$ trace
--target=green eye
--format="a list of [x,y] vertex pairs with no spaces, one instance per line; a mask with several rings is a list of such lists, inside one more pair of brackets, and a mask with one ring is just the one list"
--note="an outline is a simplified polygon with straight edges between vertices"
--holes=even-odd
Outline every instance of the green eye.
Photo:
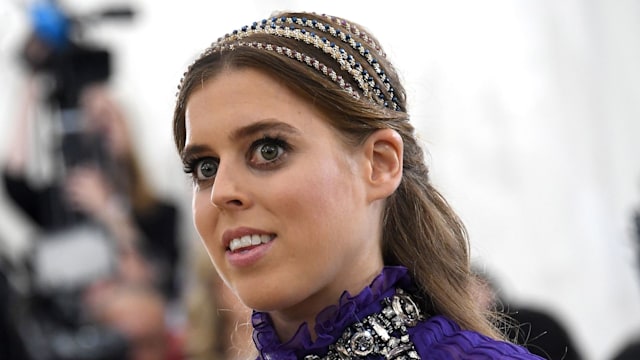
[[281,154],[282,150],[278,145],[274,144],[264,144],[264,145],[260,147],[260,153],[263,159],[267,161],[272,161],[278,158],[279,155]]
[[251,145],[248,155],[248,159],[251,164],[258,167],[266,168],[275,166],[281,162],[287,154],[291,147],[289,146],[287,142],[281,139],[266,136],[259,139]]
[[218,164],[215,160],[211,159],[204,159],[198,164],[197,171],[198,178],[203,179],[215,177],[217,172]]

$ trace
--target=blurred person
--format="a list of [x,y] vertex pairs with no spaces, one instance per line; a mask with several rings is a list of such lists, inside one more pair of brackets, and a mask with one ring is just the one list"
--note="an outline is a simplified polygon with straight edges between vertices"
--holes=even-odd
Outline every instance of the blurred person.
[[6,192],[14,203],[33,223],[41,235],[54,234],[58,231],[72,229],[79,224],[90,223],[105,231],[108,237],[113,240],[112,246],[115,250],[117,276],[126,281],[153,281],[160,287],[165,295],[172,298],[177,295],[175,279],[180,253],[177,237],[178,212],[175,204],[156,196],[145,177],[128,130],[124,113],[109,93],[106,85],[95,84],[84,88],[81,93],[77,123],[81,126],[66,145],[73,147],[59,150],[66,156],[76,157],[67,167],[62,169],[62,179],[54,179],[51,183],[37,184],[28,176],[28,168],[31,164],[28,150],[34,146],[27,135],[28,126],[35,126],[29,112],[37,106],[37,85],[30,84],[23,108],[4,168],[3,177]]
[[616,350],[610,360],[636,360],[640,359],[640,337],[637,336],[633,339],[628,341],[622,346],[617,350]]
[[195,227],[219,275],[252,313],[253,337],[259,359],[337,359],[341,358],[398,359],[540,359],[524,348],[505,340],[472,296],[474,277],[470,269],[468,239],[460,219],[429,180],[428,168],[409,116],[404,89],[395,70],[376,39],[360,25],[341,18],[305,12],[282,12],[231,31],[205,50],[187,70],[181,82],[174,114],[174,144],[193,183],[192,206]]
[[186,291],[187,321],[184,337],[185,353],[186,357],[193,360],[221,360],[246,359],[251,352],[252,346],[250,317],[252,311],[243,305],[218,276],[207,255],[201,250],[193,253],[194,260],[190,262],[191,266],[192,286]]
[[[38,1],[29,7],[31,28],[18,59],[27,71],[26,91],[18,115],[2,174],[4,188],[15,209],[23,214],[33,227],[31,247],[23,260],[29,270],[29,287],[25,297],[25,312],[19,320],[19,336],[26,342],[30,357],[36,360],[120,360],[126,342],[119,333],[95,323],[89,313],[99,298],[122,286],[153,287],[166,300],[177,300],[180,294],[175,281],[180,254],[177,236],[178,212],[174,204],[153,191],[136,152],[137,139],[129,134],[128,119],[106,84],[111,74],[110,51],[83,39],[87,24],[109,18],[131,18],[118,9],[96,12],[96,16],[71,16],[57,1]],[[29,136],[43,129],[48,131],[47,138]],[[52,163],[53,177],[40,169]],[[123,306],[135,308],[136,302],[125,302]]]
[[47,180],[33,176],[33,167],[40,164],[30,152],[43,145],[28,136],[30,128],[42,125],[36,121],[49,121],[52,128],[56,128],[58,118],[54,111],[37,118],[33,114],[40,104],[44,86],[41,78],[34,76],[29,82],[14,135],[9,146],[2,176],[6,193],[16,209],[24,214],[34,227],[32,247],[25,260],[31,270],[28,312],[23,320],[27,325],[21,334],[30,350],[40,354],[34,359],[85,359],[76,355],[60,355],[55,336],[64,333],[66,339],[81,338],[83,329],[90,328],[105,334],[93,349],[85,349],[77,342],[75,351],[93,359],[116,360],[124,344],[119,334],[98,327],[87,314],[96,298],[119,286],[149,286],[157,289],[165,300],[178,303],[180,295],[176,279],[180,250],[177,231],[178,211],[174,204],[154,193],[140,165],[124,112],[111,95],[106,84],[93,83],[82,88],[77,109],[63,109],[72,113],[76,128],[62,134],[49,153],[53,158],[64,157],[64,165],[53,178]]
[[[613,360],[633,360],[640,359],[640,333],[637,332],[626,338],[621,346],[615,350],[611,358]],[[632,214],[634,248],[636,256],[635,262],[636,269],[640,276],[640,209],[636,209]]]
[[11,271],[10,266],[10,262],[3,257],[0,252],[0,339],[2,339],[2,346],[0,346],[0,359],[5,360],[23,360],[28,359],[27,353],[23,339],[20,337],[18,327],[19,318],[22,308],[20,305],[21,298],[9,279],[8,275]]
[[92,315],[100,324],[111,327],[124,335],[127,340],[127,360],[177,360],[182,359],[182,347],[181,340],[167,324],[165,316],[166,312],[166,302],[163,296],[155,288],[139,285],[121,283],[101,292],[99,299],[94,299],[92,307]]
[[501,329],[506,337],[524,346],[532,353],[549,360],[581,360],[582,357],[570,333],[563,323],[547,309],[521,305],[507,300],[504,294],[504,289],[498,286],[495,279],[485,270],[475,268],[474,272],[478,280],[477,285],[476,298],[481,306],[491,311],[495,311],[503,315]]

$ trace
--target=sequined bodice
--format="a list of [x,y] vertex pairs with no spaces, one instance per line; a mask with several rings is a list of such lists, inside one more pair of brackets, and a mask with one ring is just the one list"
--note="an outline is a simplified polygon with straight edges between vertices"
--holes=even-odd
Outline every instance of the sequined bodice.
[[382,300],[382,311],[370,315],[358,322],[347,327],[335,343],[329,346],[329,350],[326,356],[307,355],[304,360],[332,360],[349,359],[354,355],[358,357],[365,357],[373,355],[382,356],[386,359],[420,359],[408,334],[408,328],[415,326],[419,321],[423,320],[423,316],[415,302],[403,289],[397,289],[396,294],[391,297]]
[[268,313],[254,312],[251,319],[254,329],[254,341],[261,360],[290,360],[393,359],[397,360],[426,359],[448,360],[459,359],[541,359],[519,346],[490,338],[474,331],[463,330],[453,321],[441,315],[426,314],[420,311],[413,296],[415,286],[405,267],[385,267],[382,272],[370,285],[354,296],[344,292],[337,305],[329,307],[317,315],[315,328],[316,337],[313,341],[307,325],[303,324],[289,341],[281,343]]

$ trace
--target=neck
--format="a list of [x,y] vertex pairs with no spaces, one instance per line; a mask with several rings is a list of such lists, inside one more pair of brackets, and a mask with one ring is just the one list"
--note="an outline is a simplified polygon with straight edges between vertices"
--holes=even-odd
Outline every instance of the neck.
[[382,270],[383,265],[382,260],[368,271],[363,271],[364,267],[353,266],[355,273],[341,275],[351,279],[355,279],[345,286],[344,282],[339,283],[343,286],[331,285],[332,289],[324,289],[311,296],[300,303],[288,309],[275,311],[269,313],[281,341],[286,342],[294,336],[301,324],[306,323],[312,340],[314,341],[317,337],[315,330],[316,316],[323,310],[329,306],[333,305],[337,305],[341,295],[346,291],[351,295],[355,295],[359,293],[372,282],[375,277],[379,275]]

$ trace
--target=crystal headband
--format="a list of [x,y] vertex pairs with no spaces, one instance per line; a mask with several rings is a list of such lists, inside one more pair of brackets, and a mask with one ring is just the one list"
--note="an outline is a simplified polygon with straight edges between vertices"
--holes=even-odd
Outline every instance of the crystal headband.
[[326,15],[322,16],[326,18],[345,27],[347,30],[357,36],[377,50],[378,54],[383,57],[387,57],[386,56],[381,47],[372,40],[366,33],[362,31],[354,25],[350,23],[343,19],[337,17]]
[[[227,49],[233,49],[229,43],[236,42],[235,45],[248,46],[265,50],[275,51],[280,54],[307,63],[293,54],[298,53],[303,59],[307,56],[287,48],[282,48],[278,51],[279,47],[263,43],[259,46],[250,42],[241,42],[241,40],[255,34],[266,34],[298,40],[315,47],[330,56],[339,64],[341,69],[350,74],[362,92],[363,96],[380,105],[397,110],[401,110],[394,93],[394,89],[384,71],[371,53],[371,51],[360,42],[356,41],[351,35],[315,19],[311,20],[305,18],[291,17],[274,17],[269,20],[263,20],[259,23],[255,22],[250,26],[245,26],[221,38],[206,51],[204,55]],[[373,47],[380,56],[385,56],[381,49],[367,34],[360,31],[354,26],[338,18],[328,18],[333,21],[338,22],[366,43]],[[388,96],[384,95],[374,77],[348,52],[349,48],[358,53],[364,58],[374,71],[378,81],[387,92]],[[351,86],[341,85],[344,80],[340,77],[340,81],[333,79],[335,71],[328,71],[331,68],[324,66],[313,66],[311,61],[310,66],[328,76],[351,94],[355,93]],[[342,47],[324,37],[317,36],[316,31],[336,38],[348,46]],[[322,68],[328,69],[327,74]],[[271,46],[271,50],[266,47]]]
[[315,69],[328,77],[356,99],[360,98],[359,93],[353,89],[351,85],[347,82],[331,68],[322,63],[316,59],[300,52],[285,47],[272,45],[259,42],[240,42],[229,45],[223,45],[216,48],[223,51],[227,49],[232,50],[238,47],[250,47],[268,51],[273,51],[281,55],[285,55],[292,59],[302,62]]

